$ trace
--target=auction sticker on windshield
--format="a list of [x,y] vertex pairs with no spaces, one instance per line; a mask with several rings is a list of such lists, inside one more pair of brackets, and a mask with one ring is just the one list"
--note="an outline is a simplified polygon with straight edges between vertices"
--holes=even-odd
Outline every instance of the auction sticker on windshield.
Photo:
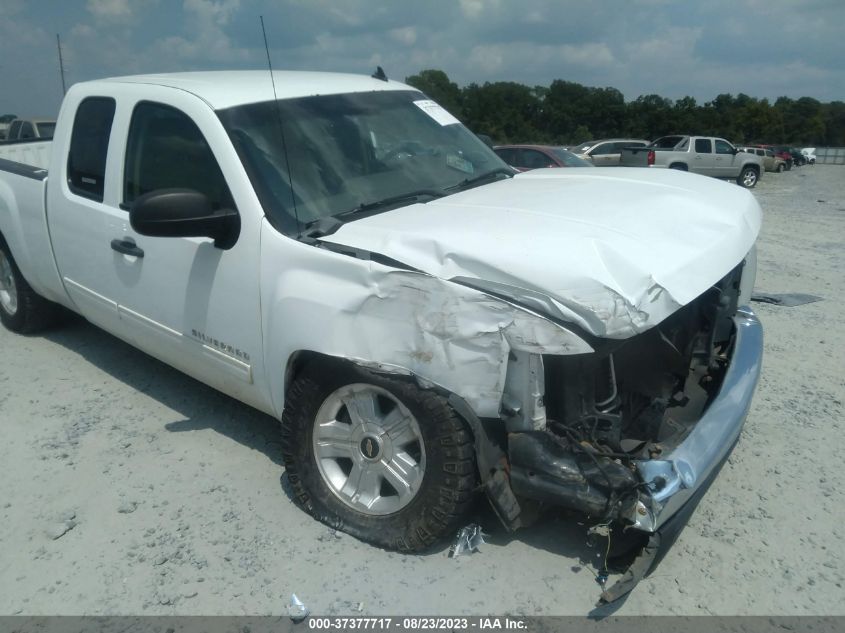
[[420,100],[412,102],[441,125],[444,126],[459,123],[459,120],[434,101],[430,100]]

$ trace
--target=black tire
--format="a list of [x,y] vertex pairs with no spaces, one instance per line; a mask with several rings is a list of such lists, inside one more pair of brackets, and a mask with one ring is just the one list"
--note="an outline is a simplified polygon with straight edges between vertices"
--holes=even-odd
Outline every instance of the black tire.
[[[282,451],[285,468],[297,503],[315,518],[330,526],[348,533],[362,540],[388,549],[409,552],[423,550],[447,535],[451,536],[474,502],[477,477],[472,434],[440,394],[423,390],[409,382],[380,375],[352,366],[311,363],[289,388],[282,418]],[[356,510],[332,488],[318,465],[313,443],[315,424],[321,407],[343,387],[362,384],[386,391],[405,407],[417,421],[425,456],[425,465],[420,484],[407,505],[389,514],[373,515]],[[354,450],[364,450],[351,442]]]
[[776,170],[778,173],[782,173],[784,170],[784,163],[779,163]]
[[688,166],[682,163],[676,163],[671,165],[670,165],[669,169],[679,170],[682,171],[688,171]]
[[755,187],[759,179],[759,172],[754,166],[744,166],[735,182],[739,185],[744,188],[750,189]]
[[31,288],[21,273],[4,239],[0,236],[0,275],[6,274],[4,279],[0,279],[0,295],[5,292],[5,296],[0,296],[0,320],[7,329],[18,333],[27,334],[37,332],[54,325],[60,317],[61,313],[60,306],[41,297]]

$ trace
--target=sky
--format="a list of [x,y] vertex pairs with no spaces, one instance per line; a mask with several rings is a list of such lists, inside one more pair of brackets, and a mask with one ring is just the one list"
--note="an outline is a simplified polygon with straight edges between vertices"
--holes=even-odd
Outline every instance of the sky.
[[645,93],[676,99],[690,94],[703,104],[723,92],[764,98],[811,96],[822,101],[845,100],[845,0],[0,0],[0,112],[29,116],[56,116],[62,95],[55,34],[60,34],[68,84],[108,76],[156,72],[267,68],[259,17],[264,16],[273,65],[275,69],[336,71],[369,74],[381,64],[390,78],[401,80],[426,68],[442,69],[458,85],[510,80],[530,85],[548,85],[556,78],[598,87],[616,87],[630,101]]

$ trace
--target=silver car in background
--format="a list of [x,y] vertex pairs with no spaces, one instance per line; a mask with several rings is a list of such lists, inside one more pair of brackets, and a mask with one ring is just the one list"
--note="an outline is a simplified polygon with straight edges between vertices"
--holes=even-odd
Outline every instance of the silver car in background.
[[756,147],[738,147],[737,149],[740,151],[756,155],[762,158],[765,172],[783,172],[786,168],[786,161],[779,156],[775,155],[771,149]]
[[644,147],[649,144],[649,141],[641,139],[623,139],[618,138],[614,139],[592,140],[568,147],[569,151],[584,159],[592,162],[594,166],[620,166],[621,149],[624,147]]

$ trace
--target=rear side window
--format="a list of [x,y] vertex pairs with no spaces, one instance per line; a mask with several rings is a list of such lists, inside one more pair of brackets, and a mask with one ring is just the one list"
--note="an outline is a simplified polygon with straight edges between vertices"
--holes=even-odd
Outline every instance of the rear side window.
[[695,153],[712,153],[712,145],[710,139],[695,139]]
[[19,138],[19,134],[22,123],[22,121],[17,120],[12,122],[10,128],[8,137],[11,139],[15,139]]
[[104,191],[104,181],[108,146],[115,109],[115,102],[112,98],[92,97],[82,101],[77,109],[73,126],[67,168],[68,187],[75,194],[102,202]]
[[517,166],[530,169],[545,168],[554,165],[554,161],[541,152],[534,150],[524,149],[521,151],[520,164]]
[[196,125],[187,115],[172,107],[157,103],[143,102],[136,105],[130,125],[124,176],[124,203],[129,204],[142,195],[156,190],[173,188],[190,189],[206,195],[214,208],[234,208],[234,203],[220,168],[208,144]]

